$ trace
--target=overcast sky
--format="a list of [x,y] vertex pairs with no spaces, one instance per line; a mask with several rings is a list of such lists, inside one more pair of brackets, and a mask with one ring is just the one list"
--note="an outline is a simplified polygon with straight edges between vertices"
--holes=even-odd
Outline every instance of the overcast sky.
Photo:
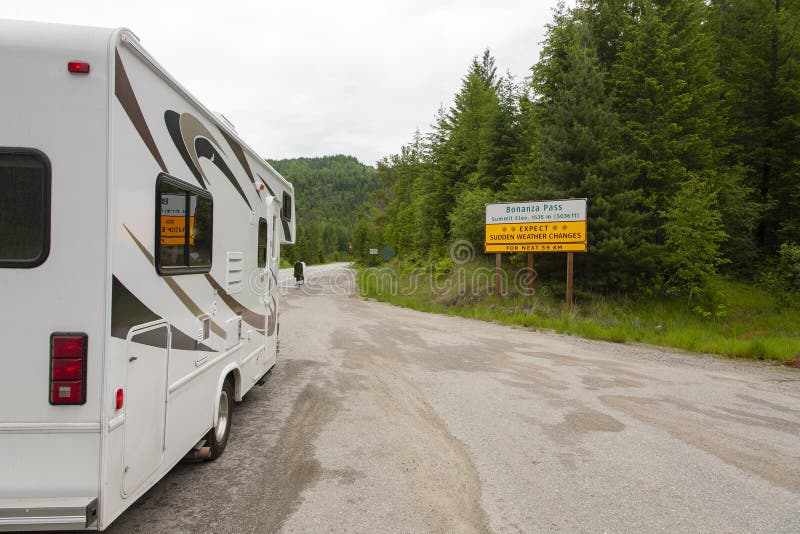
[[522,80],[538,57],[545,29],[557,0],[440,0],[394,2],[343,0],[266,1],[84,0],[0,0],[0,17],[108,27],[126,26],[136,33],[147,50],[191,92],[211,109],[223,113],[236,127],[241,137],[264,157],[273,159],[347,153],[370,165],[409,142],[416,127],[426,132],[441,104],[449,105],[473,57],[489,47],[495,57],[499,72],[509,71]]

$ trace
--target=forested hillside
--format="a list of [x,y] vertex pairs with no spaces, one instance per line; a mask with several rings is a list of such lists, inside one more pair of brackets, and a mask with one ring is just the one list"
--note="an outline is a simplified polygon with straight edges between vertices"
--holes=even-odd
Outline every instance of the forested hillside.
[[363,203],[368,194],[379,187],[376,170],[361,163],[352,156],[336,155],[314,158],[303,158],[268,161],[272,166],[294,185],[296,196],[296,211],[298,232],[296,245],[284,247],[284,257],[292,262],[298,259],[310,263],[348,259],[348,246],[351,241],[355,222],[353,214],[357,207]]
[[[582,289],[609,294],[655,288],[690,299],[720,275],[759,281],[780,293],[800,289],[800,0],[579,0],[575,9],[560,8],[553,17],[540,58],[531,58],[531,74],[521,82],[502,74],[488,50],[472,61],[451,106],[436,113],[430,132],[416,134],[409,144],[377,165],[382,186],[362,209],[353,245],[362,257],[368,247],[391,245],[406,262],[446,258],[451,242],[466,238],[482,251],[485,203],[587,196],[589,204],[589,253],[575,255]],[[559,255],[553,255],[536,264],[545,267]]]

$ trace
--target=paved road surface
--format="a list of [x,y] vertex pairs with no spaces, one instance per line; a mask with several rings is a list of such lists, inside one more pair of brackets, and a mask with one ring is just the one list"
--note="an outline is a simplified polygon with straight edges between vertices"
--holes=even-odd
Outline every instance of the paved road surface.
[[600,343],[457,318],[424,314],[355,297],[352,276],[340,267],[309,267],[306,288],[295,289],[286,271],[281,328],[281,354],[272,379],[236,406],[231,438],[225,455],[215,462],[178,466],[114,524],[109,532],[225,532],[454,531],[458,532],[585,531],[800,532],[800,372],[684,355],[651,348]]

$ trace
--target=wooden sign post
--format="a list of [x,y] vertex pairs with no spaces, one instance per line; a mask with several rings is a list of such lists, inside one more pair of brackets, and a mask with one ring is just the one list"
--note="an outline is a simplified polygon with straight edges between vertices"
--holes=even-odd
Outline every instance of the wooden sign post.
[[528,264],[528,271],[529,275],[528,284],[528,289],[533,296],[534,282],[534,264],[533,253],[529,252],[527,256]]
[[501,254],[497,252],[496,257],[495,285],[495,293],[498,298],[501,297],[502,291],[501,268],[502,270],[501,258]]
[[568,251],[567,256],[567,278],[566,299],[566,303],[567,311],[571,312],[573,308],[573,273],[574,253]]

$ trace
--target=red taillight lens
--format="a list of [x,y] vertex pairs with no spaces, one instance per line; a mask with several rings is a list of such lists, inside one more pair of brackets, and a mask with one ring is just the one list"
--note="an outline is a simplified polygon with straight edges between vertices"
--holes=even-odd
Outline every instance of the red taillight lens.
[[122,390],[121,388],[117,390],[116,395],[116,409],[119,410],[123,407],[124,401],[124,395],[123,388]]
[[52,368],[51,379],[55,381],[64,380],[83,380],[83,359],[58,359],[52,361]]
[[68,63],[68,71],[72,73],[77,73],[88,74],[90,71],[90,65],[88,62],[72,61]]
[[87,334],[63,333],[55,333],[51,335],[50,368],[50,403],[55,405],[66,404],[84,404],[86,399],[86,367],[88,340]]
[[56,359],[61,358],[83,358],[85,354],[86,343],[86,336],[82,335],[69,336],[67,335],[57,335],[53,334],[52,338],[51,357]]

